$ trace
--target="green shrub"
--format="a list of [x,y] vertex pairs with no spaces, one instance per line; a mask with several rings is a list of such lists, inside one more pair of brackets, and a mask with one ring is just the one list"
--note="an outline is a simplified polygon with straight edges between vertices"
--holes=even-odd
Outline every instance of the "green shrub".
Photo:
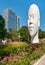
[[9,56],[10,52],[11,51],[2,49],[1,51],[0,49],[0,57],[3,58],[5,56]]

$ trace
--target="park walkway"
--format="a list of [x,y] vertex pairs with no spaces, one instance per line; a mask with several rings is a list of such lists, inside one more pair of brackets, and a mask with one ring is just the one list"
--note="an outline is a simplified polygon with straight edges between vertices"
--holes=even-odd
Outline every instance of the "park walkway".
[[45,65],[45,55],[44,55],[33,65]]

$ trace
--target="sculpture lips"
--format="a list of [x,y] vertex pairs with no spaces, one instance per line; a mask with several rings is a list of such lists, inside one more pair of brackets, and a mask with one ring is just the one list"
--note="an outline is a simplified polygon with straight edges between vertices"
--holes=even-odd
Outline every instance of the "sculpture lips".
[[30,30],[31,28],[31,30],[35,27],[29,27]]
[[29,27],[29,31],[33,31],[34,27]]
[[31,31],[34,29],[32,27],[28,29]]
[[32,31],[32,29],[29,30]]
[[28,28],[32,28],[34,27],[30,27]]

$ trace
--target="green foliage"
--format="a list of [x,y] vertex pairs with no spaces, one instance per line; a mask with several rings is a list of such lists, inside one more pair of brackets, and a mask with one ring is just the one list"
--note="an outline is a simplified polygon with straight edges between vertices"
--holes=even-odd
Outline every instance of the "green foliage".
[[6,37],[8,39],[12,38],[11,37],[11,35],[8,31]]
[[0,50],[0,57],[3,58],[5,56],[9,56],[10,52],[9,50]]
[[29,41],[30,39],[29,32],[27,26],[21,26],[23,27],[19,30],[20,34],[20,37],[21,41]]
[[28,44],[23,43],[23,45],[12,45],[6,46],[8,45],[2,46],[0,48],[0,57],[3,58],[4,56],[8,56],[12,51],[13,54],[17,54],[17,55],[21,53],[23,50],[23,48]]
[[[39,59],[45,53],[45,42],[44,43],[42,42],[39,44],[42,45],[42,47],[41,46],[38,48],[33,49],[34,46],[30,47],[26,46],[29,45],[25,42],[25,43],[23,43],[23,45],[10,45],[8,46],[8,45],[2,46],[0,47],[0,56],[2,56],[3,59],[3,56],[9,56],[10,53],[12,53],[14,55],[12,56],[12,61],[5,61],[6,62],[0,63],[0,65],[6,65],[7,63],[8,65],[33,65],[33,64],[35,60]],[[13,62],[13,58],[18,56],[18,61],[15,62]],[[43,44],[43,45],[42,44]]]
[[4,39],[6,36],[7,32],[5,28],[5,22],[4,18],[0,15],[0,39]]
[[7,37],[9,40],[9,38],[13,41],[18,40],[18,32],[17,31],[12,29],[12,31],[11,29],[9,33],[8,31]]
[[40,28],[39,31],[39,37],[40,39],[45,38],[45,31],[42,31]]
[[33,52],[32,55],[34,60],[40,58],[41,54],[38,52]]

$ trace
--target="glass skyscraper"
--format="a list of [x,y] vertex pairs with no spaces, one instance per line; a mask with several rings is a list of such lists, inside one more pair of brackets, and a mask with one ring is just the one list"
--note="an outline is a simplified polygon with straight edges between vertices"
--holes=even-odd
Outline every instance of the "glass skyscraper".
[[[8,31],[11,29],[18,30],[20,26],[20,20],[18,20],[18,17],[17,19],[18,15],[17,17],[15,13],[12,9],[5,9],[4,13],[5,23],[5,27],[7,30]],[[17,22],[19,21],[19,23]]]
[[18,31],[20,28],[20,17],[18,16],[16,16],[16,30]]

